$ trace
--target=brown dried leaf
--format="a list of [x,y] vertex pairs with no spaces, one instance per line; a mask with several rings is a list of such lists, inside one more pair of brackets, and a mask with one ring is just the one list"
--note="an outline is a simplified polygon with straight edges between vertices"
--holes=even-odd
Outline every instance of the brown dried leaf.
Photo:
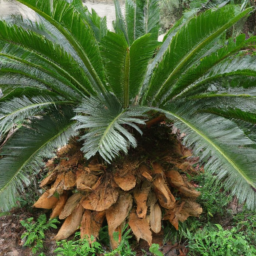
[[44,179],[42,181],[40,185],[41,188],[47,185],[52,183],[56,178],[57,176],[57,172],[52,171],[54,172],[49,173],[47,177]]
[[49,196],[49,190],[45,192],[37,201],[33,206],[33,207],[47,209],[51,209],[55,206],[58,201],[58,198],[54,196]]
[[82,216],[84,210],[82,206],[80,205],[78,205],[73,211],[71,215],[70,214],[66,220],[65,220],[58,233],[54,238],[57,241],[68,238],[71,235],[79,228],[81,222]]
[[65,205],[68,198],[68,193],[64,191],[64,193],[60,196],[58,201],[52,212],[51,216],[50,217],[51,219],[59,216],[64,207],[64,205]]
[[108,182],[108,180],[97,187],[90,195],[90,196],[85,199],[82,203],[82,204],[85,209],[99,211],[103,211],[107,209],[117,201],[119,193],[117,189],[112,187]]
[[104,166],[101,164],[89,164],[88,167],[90,170],[91,171],[100,171],[104,170]]
[[151,175],[151,170],[144,164],[143,164],[139,167],[138,171],[141,175],[149,181],[152,181],[153,179]]
[[91,191],[93,187],[98,179],[98,177],[96,175],[90,174],[90,169],[88,168],[83,168],[85,169],[79,168],[76,172],[76,185],[78,190],[87,191]]
[[156,203],[153,207],[151,211],[150,212],[150,224],[151,230],[155,233],[159,233],[161,230],[161,224],[162,214],[160,206]]
[[71,171],[70,171],[65,174],[64,183],[64,190],[71,190],[76,184],[76,178],[75,174]]
[[179,190],[183,197],[184,196],[190,198],[198,198],[196,197],[200,196],[201,193],[198,191],[194,189],[188,188],[183,186],[179,188]]
[[153,163],[152,165],[154,174],[157,174],[164,175],[164,170],[162,166],[158,163]]
[[129,220],[129,225],[137,239],[138,242],[141,238],[142,239],[148,242],[149,246],[151,246],[152,242],[152,234],[150,230],[149,225],[146,219],[140,219],[137,215],[135,211],[134,210],[130,213]]
[[49,191],[49,197],[53,195],[57,190],[58,194],[62,194],[63,193],[64,185],[64,179],[65,173],[59,173],[53,185],[52,185],[50,190]]
[[187,200],[185,201],[184,202],[184,206],[183,206],[181,211],[177,214],[176,214],[179,221],[184,222],[190,216],[198,217],[202,212],[203,211],[201,206],[197,203],[193,201]]
[[81,226],[80,231],[81,229],[81,238],[87,238],[90,242],[91,244],[91,237],[92,235],[95,239],[98,238],[100,229],[102,225],[105,218],[105,211],[99,212],[93,212],[89,210],[85,210],[82,219]]
[[134,175],[129,173],[123,177],[119,176],[121,175],[116,174],[114,177],[114,179],[117,184],[122,190],[127,191],[128,191],[134,188],[136,184],[136,179]]
[[126,193],[121,193],[116,204],[112,205],[106,212],[106,216],[108,224],[108,229],[110,240],[112,250],[113,249],[117,248],[118,244],[118,242],[114,240],[113,235],[113,234],[118,227],[124,222],[129,213],[131,209],[133,200],[131,195]]
[[156,203],[157,201],[155,194],[151,192],[149,196],[148,204],[150,209],[149,222],[151,229],[154,233],[159,233],[161,230],[161,223],[162,215],[160,206]]
[[165,173],[168,181],[170,185],[171,185],[178,188],[178,187],[183,186],[185,186],[185,184],[183,179],[179,172],[174,170],[170,170],[172,171],[168,171]]
[[142,183],[141,188],[137,187],[134,192],[134,196],[137,206],[136,212],[139,218],[145,218],[147,213],[147,201],[148,197],[151,187],[151,183],[146,180]]
[[64,219],[70,215],[75,207],[77,206],[82,197],[83,196],[79,193],[76,193],[72,195],[67,201],[64,207],[59,216],[59,219]]
[[49,169],[51,172],[55,167],[55,163],[54,159],[55,161],[54,157],[53,159],[48,160],[46,164],[45,163],[45,167]]
[[159,177],[155,179],[153,183],[155,192],[161,206],[167,209],[170,209],[174,207],[176,201],[174,197],[170,191],[166,183],[165,182],[164,178],[159,176]]
[[191,173],[194,174],[198,172],[192,167],[192,165],[188,162],[185,162],[181,163],[175,164],[177,165],[175,166],[183,172]]
[[163,218],[165,220],[169,220],[171,224],[175,227],[176,230],[178,230],[179,221],[178,217],[177,217],[180,212],[181,211],[183,207],[185,202],[182,202],[179,206],[177,203],[174,209],[172,209],[168,210],[165,214]]

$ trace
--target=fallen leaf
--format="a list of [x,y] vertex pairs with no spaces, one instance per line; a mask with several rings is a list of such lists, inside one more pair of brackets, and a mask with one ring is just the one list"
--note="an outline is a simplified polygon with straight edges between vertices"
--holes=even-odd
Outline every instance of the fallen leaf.
[[54,196],[49,196],[49,190],[45,192],[37,201],[37,202],[32,206],[36,208],[51,209],[55,206],[58,201],[58,198]]
[[44,178],[40,184],[40,186],[41,188],[49,184],[54,183],[52,182],[56,179],[57,175],[57,172],[54,171],[50,173],[49,174],[45,179]]
[[116,203],[109,208],[106,212],[106,217],[108,225],[108,229],[110,240],[112,250],[113,249],[117,248],[118,244],[118,242],[114,240],[113,235],[117,228],[118,227],[124,222],[130,211],[132,206],[133,201],[131,195],[127,193],[121,193]]
[[112,187],[108,182],[106,178],[106,181],[104,182],[95,189],[82,203],[82,205],[85,209],[97,211],[103,211],[107,209],[117,201],[119,193],[117,189]]
[[133,232],[136,237],[137,241],[139,242],[140,239],[142,239],[148,242],[149,246],[151,246],[152,242],[152,234],[150,230],[149,225],[146,219],[140,219],[137,215],[134,209],[130,214],[129,219],[129,225]]
[[162,214],[160,206],[157,203],[153,205],[150,210],[150,224],[151,230],[155,233],[159,233],[161,230],[161,224]]
[[90,243],[94,241],[91,241],[91,237],[92,235],[95,239],[98,238],[100,229],[102,226],[103,222],[105,218],[105,211],[99,212],[94,212],[89,210],[85,210],[83,215],[80,229],[81,231],[81,239],[87,238],[88,239]]
[[58,201],[54,208],[50,217],[51,219],[59,216],[63,209],[65,205],[68,198],[68,194],[65,190],[64,193],[61,195],[60,196]]
[[170,209],[174,207],[176,201],[174,197],[170,191],[164,179],[164,178],[159,176],[159,177],[155,179],[153,183],[154,187],[154,190],[161,206],[167,209]]
[[133,174],[129,174],[129,173],[123,177],[121,176],[117,173],[114,177],[114,179],[116,183],[122,190],[127,191],[128,191],[134,188],[136,184],[136,179],[134,175]]
[[70,171],[65,174],[64,183],[64,190],[71,190],[76,184],[76,177],[72,170]]
[[165,174],[168,181],[170,185],[171,185],[178,188],[181,186],[185,186],[184,180],[183,179],[179,172],[174,170],[170,170],[172,171],[167,171]]
[[49,197],[53,195],[56,191],[58,194],[62,194],[64,189],[64,179],[65,173],[63,172],[58,174],[56,179],[53,185],[52,185],[50,190],[49,191]]
[[58,233],[54,238],[57,241],[68,238],[71,235],[79,228],[81,222],[82,216],[84,210],[82,206],[80,205],[78,205],[66,219],[62,225]]
[[90,169],[88,168],[78,168],[76,172],[76,185],[78,190],[87,191],[91,191],[93,186],[94,186],[98,179],[98,176],[91,174],[90,173]]
[[138,170],[138,171],[141,175],[149,181],[151,182],[153,179],[151,175],[151,171],[145,164],[141,164]]
[[82,197],[83,196],[79,193],[76,193],[74,194],[70,197],[69,198],[66,203],[64,207],[59,216],[59,219],[64,219],[70,215],[74,209],[78,204]]
[[136,212],[139,218],[145,218],[147,213],[147,201],[149,193],[151,189],[151,183],[146,180],[144,182],[143,180],[141,187],[137,187],[134,191],[133,196],[134,194],[135,203],[136,201],[137,207]]

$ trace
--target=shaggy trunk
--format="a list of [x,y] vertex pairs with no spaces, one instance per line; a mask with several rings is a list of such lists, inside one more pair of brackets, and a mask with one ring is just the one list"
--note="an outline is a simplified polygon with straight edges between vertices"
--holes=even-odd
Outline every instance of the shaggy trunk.
[[[183,222],[190,216],[199,216],[202,212],[202,208],[195,201],[200,194],[187,179],[186,173],[192,175],[197,172],[192,166],[199,160],[193,156],[191,151],[183,146],[177,136],[169,133],[170,127],[164,125],[159,126],[145,130],[143,138],[138,138],[138,147],[130,151],[128,156],[121,157],[110,165],[106,165],[100,161],[99,156],[87,161],[79,150],[81,146],[77,141],[73,140],[66,146],[59,150],[56,158],[49,160],[46,165],[49,171],[48,175],[41,183],[41,187],[45,187],[45,192],[34,205],[34,207],[48,209],[52,209],[51,218],[58,217],[65,220],[63,224],[55,238],[57,240],[66,239],[80,227],[82,238],[97,238],[101,227],[105,219],[107,220],[111,245],[113,249],[117,247],[121,239],[121,231],[123,226],[127,221],[138,241],[143,238],[150,246],[152,242],[152,232],[157,233],[161,231],[161,220],[169,220],[177,230],[179,221]],[[114,240],[113,232],[119,232],[119,241]]]

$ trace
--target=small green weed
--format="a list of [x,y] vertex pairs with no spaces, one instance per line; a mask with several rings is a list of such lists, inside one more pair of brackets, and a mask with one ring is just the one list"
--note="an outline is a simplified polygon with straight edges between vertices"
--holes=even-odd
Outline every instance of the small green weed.
[[256,255],[256,249],[249,244],[244,235],[238,232],[236,228],[232,228],[231,230],[224,230],[221,225],[217,224],[216,223],[215,228],[206,226],[204,229],[200,230],[193,234],[188,231],[187,234],[188,242],[188,246],[190,250],[190,255],[205,256],[239,256],[243,255],[250,256]]
[[[131,229],[126,229],[128,228],[128,224],[126,224],[124,228],[122,230],[122,239],[119,245],[116,249],[111,252],[105,254],[105,256],[113,256],[117,255],[128,256],[136,255],[136,253],[132,251],[128,240],[133,236],[130,235]],[[117,242],[119,237],[118,234],[120,233],[116,232],[114,234],[114,238]]]
[[149,249],[150,252],[155,256],[165,256],[163,254],[159,249],[159,244],[152,244]]
[[35,222],[33,217],[29,218],[26,220],[21,220],[20,222],[22,226],[26,228],[27,231],[22,234],[21,238],[26,240],[23,246],[33,247],[32,249],[32,253],[34,254],[41,250],[43,247],[43,239],[45,238],[45,234],[44,233],[46,229],[52,228],[56,229],[58,227],[54,224],[56,224],[60,222],[56,219],[50,219],[48,222],[45,214],[41,215],[40,215],[36,222]]
[[[58,248],[53,251],[58,254],[56,255],[59,256],[93,256],[98,255],[98,254],[103,252],[102,248],[100,243],[96,242],[96,241],[91,243],[91,246],[87,239],[78,239],[76,240],[69,240],[71,241],[64,240],[57,242]],[[75,233],[75,238],[80,237],[80,232]],[[95,237],[91,236],[91,241],[93,241]]]
[[[215,216],[213,215],[217,214],[222,216],[230,213],[227,212],[227,205],[231,202],[232,198],[232,197],[228,192],[223,186],[223,182],[222,185],[212,174],[207,172],[208,173],[203,173],[192,178],[194,179],[191,179],[202,187],[197,188],[201,193],[201,194],[197,201],[203,208],[203,212],[207,214],[206,218],[209,220],[209,218]],[[201,217],[205,217],[204,213]]]
[[256,238],[255,234],[256,230],[256,213],[255,211],[251,211],[245,208],[243,211],[235,215],[232,221],[232,225],[236,226],[237,230],[244,235],[251,245],[252,245],[256,247]]

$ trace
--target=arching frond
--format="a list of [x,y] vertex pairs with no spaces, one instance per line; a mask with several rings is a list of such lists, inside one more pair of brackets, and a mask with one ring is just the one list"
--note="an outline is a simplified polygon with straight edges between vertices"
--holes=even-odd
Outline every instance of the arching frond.
[[2,159],[0,159],[1,172],[0,179],[0,210],[6,211],[15,205],[18,191],[23,190],[25,184],[29,184],[31,180],[31,175],[37,173],[43,164],[42,159],[44,157],[52,157],[52,152],[58,147],[65,145],[70,137],[75,134],[73,127],[74,122],[70,120],[73,115],[73,113],[65,109],[62,116],[58,110],[50,116],[45,117],[41,120],[35,120],[30,128],[22,127],[14,134],[4,146],[1,152]]
[[201,156],[199,157],[206,162],[205,168],[206,170],[216,174],[221,179],[225,178],[225,184],[226,188],[231,190],[241,201],[246,201],[248,207],[252,209],[256,207],[256,195],[254,189],[256,185],[255,167],[256,161],[255,157],[256,151],[252,146],[255,146],[255,142],[248,138],[240,128],[233,122],[224,118],[211,114],[196,113],[195,110],[201,107],[197,105],[195,109],[192,104],[182,104],[170,105],[159,111],[164,112],[168,118],[176,121],[175,125],[187,134],[185,141],[186,144],[194,149],[194,153]]
[[6,102],[0,103],[0,130],[3,134],[7,132],[11,127],[29,117],[33,117],[36,113],[40,112],[41,109],[49,107],[49,106],[74,104],[74,102],[65,100],[58,97],[52,97],[44,95],[45,96],[39,96],[29,99],[24,96],[23,98],[15,98]]
[[232,6],[226,6],[215,11],[209,10],[197,17],[192,18],[186,25],[182,27],[176,35],[172,39],[169,46],[169,49],[163,57],[152,77],[148,88],[148,92],[144,94],[143,103],[148,101],[156,103],[155,104],[161,100],[166,88],[170,88],[179,77],[195,60],[195,56],[199,59],[198,53],[216,38],[220,36],[226,29],[230,27],[243,17],[247,15],[252,9],[248,9],[241,13],[237,13],[235,7],[231,5]]
[[25,5],[29,7],[37,13],[44,18],[61,32],[65,36],[83,62],[87,69],[90,76],[89,79],[91,83],[99,89],[103,93],[106,91],[103,83],[104,79],[104,71],[102,62],[97,42],[93,36],[93,32],[90,26],[85,21],[81,16],[81,14],[77,11],[73,5],[71,5],[64,0],[46,0],[42,2],[35,0],[17,0]]
[[76,86],[80,90],[87,95],[91,93],[95,93],[95,90],[91,86],[86,75],[87,69],[83,69],[81,64],[68,54],[60,45],[56,45],[46,38],[39,35],[32,31],[23,29],[22,27],[18,27],[15,25],[10,25],[5,22],[0,21],[0,35],[1,43],[3,51],[11,52],[15,57],[17,53],[20,58],[20,53],[24,52],[23,58],[30,62],[35,62],[35,64],[43,65],[44,69],[45,68],[53,67],[49,69],[53,71],[55,70],[67,79],[72,81]]
[[[128,129],[129,126],[141,133],[141,131],[137,125],[141,125],[145,124],[144,108],[133,108],[123,109],[121,104],[116,99],[114,96],[109,95],[109,99],[108,103],[97,98],[89,98],[86,100],[75,110],[78,114],[74,119],[80,122],[76,129],[79,130],[84,129],[82,130],[86,133],[80,137],[84,142],[82,149],[87,159],[93,156],[98,152],[102,158],[109,162],[121,152],[127,153],[130,147],[136,147],[137,145],[136,141],[133,135]],[[127,126],[127,129],[123,126]]]

